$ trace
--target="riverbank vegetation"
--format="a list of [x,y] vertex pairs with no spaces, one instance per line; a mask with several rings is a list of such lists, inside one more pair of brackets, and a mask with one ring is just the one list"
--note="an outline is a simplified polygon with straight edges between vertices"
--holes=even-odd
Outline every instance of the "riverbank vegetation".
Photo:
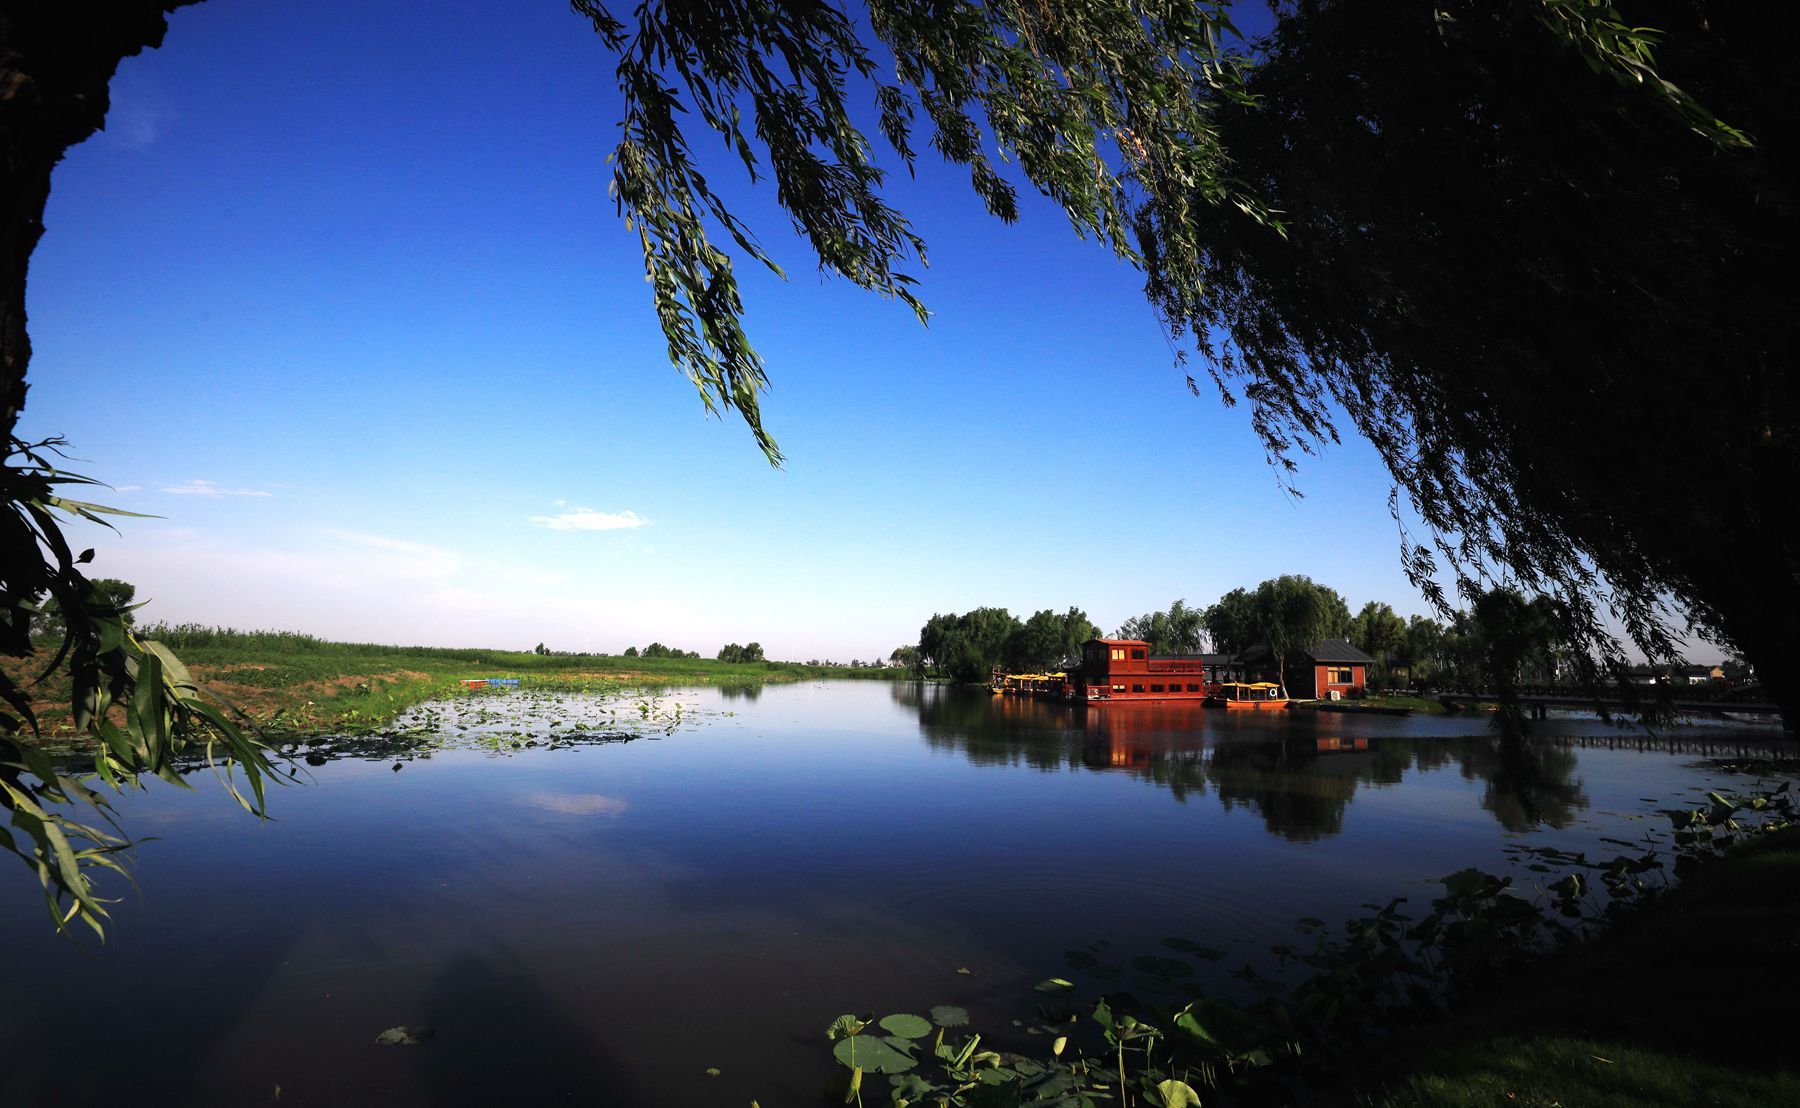
[[[573,691],[599,686],[747,685],[824,678],[910,678],[909,671],[890,667],[762,661],[760,644],[751,644],[759,660],[702,659],[694,652],[636,652],[614,655],[411,646],[338,642],[290,631],[247,631],[190,624],[156,624],[141,629],[139,639],[160,643],[181,656],[202,688],[258,726],[281,734],[379,726],[414,704],[459,692],[463,680],[512,676],[533,687]],[[29,688],[43,735],[64,742],[78,732],[70,715],[70,676],[65,668]],[[33,675],[16,674],[24,684]]]
[[[1785,996],[1768,988],[1800,971],[1800,833],[1789,785],[1735,797],[1711,792],[1699,809],[1666,812],[1667,830],[1610,859],[1530,846],[1530,885],[1470,868],[1441,879],[1443,894],[1417,910],[1398,897],[1335,929],[1316,919],[1300,920],[1298,940],[1276,945],[1277,969],[1240,968],[1238,995],[1196,987],[1194,963],[1221,960],[1223,952],[1181,937],[1114,969],[1090,951],[1070,952],[1068,974],[1041,981],[1034,1013],[1012,1022],[1039,1040],[974,1031],[960,1008],[933,1008],[930,1021],[900,1013],[881,1020],[840,1016],[828,1033],[852,1100],[894,1104],[1197,1105],[1350,1104],[1405,1108],[1428,1105],[1617,1105],[1789,1103],[1800,1099],[1800,1073],[1787,1064]],[[1098,967],[1097,980],[1130,983],[1079,1003],[1075,978]]]

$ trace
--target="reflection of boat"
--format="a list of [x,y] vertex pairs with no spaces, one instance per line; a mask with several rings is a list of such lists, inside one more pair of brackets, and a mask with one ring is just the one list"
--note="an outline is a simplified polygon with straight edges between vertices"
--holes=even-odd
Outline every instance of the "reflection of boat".
[[990,681],[990,690],[995,694],[1032,694],[1045,695],[1061,698],[1065,695],[1066,675],[1062,672],[1043,674],[1007,674],[996,670]]
[[1216,686],[1216,691],[1207,695],[1204,702],[1209,707],[1218,707],[1233,710],[1286,710],[1290,704],[1288,698],[1282,694],[1280,685],[1269,682],[1226,682]]

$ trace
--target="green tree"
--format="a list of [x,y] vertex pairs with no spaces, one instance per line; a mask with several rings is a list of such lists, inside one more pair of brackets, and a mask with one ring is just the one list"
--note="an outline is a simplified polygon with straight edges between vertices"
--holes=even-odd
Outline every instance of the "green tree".
[[1388,604],[1370,600],[1351,621],[1349,640],[1356,646],[1376,659],[1381,688],[1386,686],[1394,669],[1402,664],[1400,659],[1404,655],[1408,628],[1407,622],[1396,614]]
[[623,657],[632,658],[636,658],[640,656],[638,648],[634,646],[630,646],[623,652]]
[[917,649],[922,673],[940,674],[944,672],[948,657],[956,651],[960,633],[955,614],[934,613],[921,628]]
[[1441,658],[1445,629],[1439,621],[1428,616],[1414,615],[1408,620],[1405,636],[1394,664],[1407,670],[1408,683],[1417,688],[1422,680],[1430,678],[1442,667]]
[[1256,601],[1253,593],[1241,587],[1228,592],[1205,610],[1202,622],[1215,652],[1235,654],[1247,649],[1256,640]]
[[921,630],[919,650],[923,662],[930,670],[966,683],[987,681],[995,667],[1007,664],[1008,650],[1023,625],[1004,608],[978,608],[964,614],[934,614]]
[[1187,607],[1183,598],[1173,601],[1168,610],[1152,612],[1126,621],[1119,629],[1117,637],[1140,639],[1149,643],[1153,654],[1183,654],[1199,652],[1205,644],[1204,610]]
[[1005,665],[1014,671],[1041,670],[1053,668],[1065,658],[1064,619],[1053,610],[1045,609],[1035,613],[1015,630],[1008,638],[1005,649]]
[[1277,681],[1285,697],[1285,661],[1290,654],[1310,647],[1322,639],[1343,637],[1349,630],[1351,619],[1347,605],[1338,593],[1301,575],[1286,575],[1260,583],[1254,595],[1253,628],[1258,639],[1267,645],[1277,664]]
[[894,649],[888,657],[888,664],[893,667],[904,668],[919,674],[923,673],[920,648],[915,645],[903,645]]
[[1083,644],[1090,640],[1101,636],[1101,629],[1094,624],[1084,611],[1077,607],[1071,606],[1062,614],[1062,660],[1069,661],[1081,658]]

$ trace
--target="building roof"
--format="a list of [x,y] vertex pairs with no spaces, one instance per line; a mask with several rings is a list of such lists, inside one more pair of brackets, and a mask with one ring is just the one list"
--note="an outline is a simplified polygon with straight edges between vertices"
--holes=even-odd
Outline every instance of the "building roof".
[[[1293,653],[1308,655],[1317,663],[1375,665],[1377,660],[1343,639],[1325,639],[1314,644],[1311,648],[1298,650]],[[1271,650],[1266,642],[1258,642],[1250,646],[1237,656],[1239,661],[1252,662],[1271,655]]]
[[1375,664],[1376,659],[1348,642],[1340,639],[1326,639],[1314,644],[1312,648],[1304,652],[1320,663],[1360,664],[1365,665]]

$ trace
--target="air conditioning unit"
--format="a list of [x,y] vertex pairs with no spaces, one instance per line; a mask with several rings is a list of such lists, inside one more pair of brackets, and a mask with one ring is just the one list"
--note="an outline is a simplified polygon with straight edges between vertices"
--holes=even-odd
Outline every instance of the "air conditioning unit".
[[1342,699],[1342,691],[1334,689],[1328,691],[1328,699],[1332,701],[1338,701]]

